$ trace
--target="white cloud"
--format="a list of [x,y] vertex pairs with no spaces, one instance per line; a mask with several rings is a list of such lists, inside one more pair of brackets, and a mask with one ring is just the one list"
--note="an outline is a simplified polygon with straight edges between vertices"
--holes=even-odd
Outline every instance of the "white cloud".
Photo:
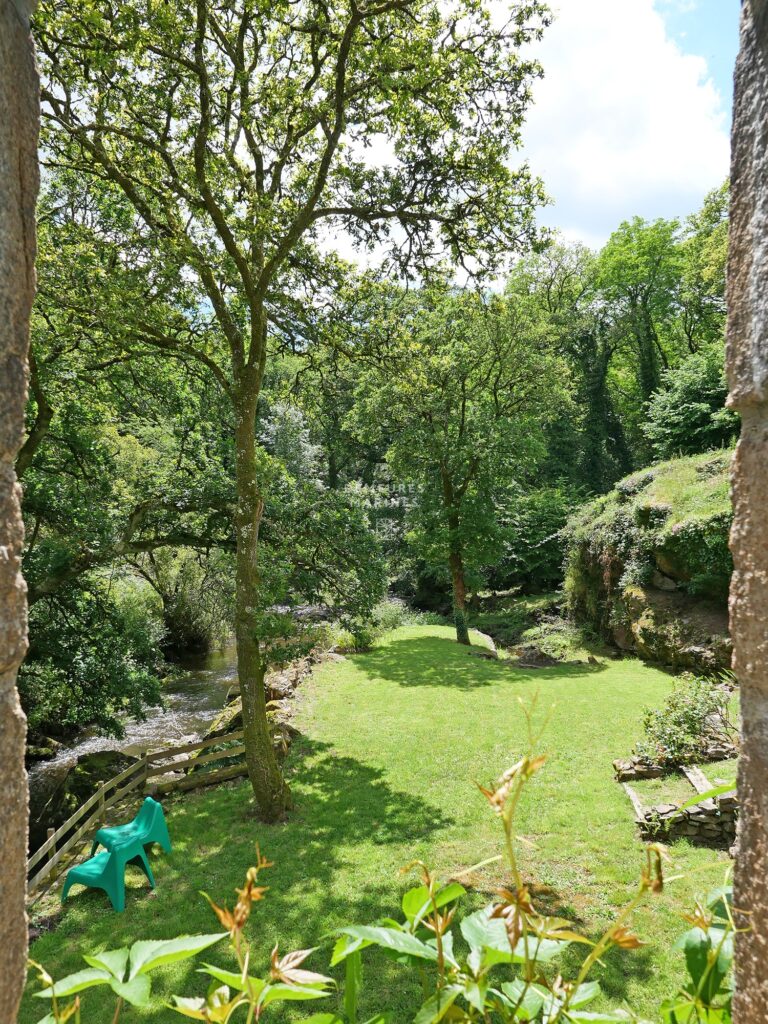
[[729,147],[727,117],[721,96],[709,77],[705,58],[683,53],[666,32],[664,18],[652,0],[552,0],[559,14],[537,49],[546,77],[534,85],[534,100],[524,132],[525,152],[534,172],[541,175],[556,204],[543,213],[541,220],[592,246],[602,243],[619,222],[636,214],[648,217],[685,215],[698,207],[705,193],[727,176]]

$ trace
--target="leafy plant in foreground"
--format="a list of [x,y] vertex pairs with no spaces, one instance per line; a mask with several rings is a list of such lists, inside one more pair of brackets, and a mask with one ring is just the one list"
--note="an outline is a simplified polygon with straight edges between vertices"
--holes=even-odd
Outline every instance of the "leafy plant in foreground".
[[[38,1024],[61,1024],[72,1019],[79,1024],[81,1019],[79,993],[91,987],[108,985],[117,997],[113,1023],[118,1021],[125,1002],[138,1008],[149,1005],[151,993],[150,973],[159,967],[191,958],[222,939],[226,933],[208,935],[182,936],[169,940],[150,941],[142,940],[136,942],[130,947],[104,951],[97,954],[82,956],[89,967],[55,982],[41,964],[31,961],[45,987],[35,996],[52,1001],[52,1010]],[[72,1000],[65,1004],[61,1001],[73,996]]]
[[[627,1022],[647,1024],[626,1008],[594,1012],[586,1008],[601,995],[600,983],[591,977],[610,948],[633,950],[644,944],[631,928],[631,915],[646,898],[663,890],[666,849],[658,844],[647,845],[636,892],[597,941],[578,933],[572,922],[536,908],[533,885],[525,878],[518,859],[515,818],[525,788],[547,761],[537,750],[541,734],[534,731],[532,713],[527,711],[528,752],[489,789],[479,787],[502,825],[505,854],[469,868],[469,872],[505,858],[508,874],[493,903],[462,918],[455,933],[459,902],[467,892],[456,878],[441,880],[423,863],[415,862],[404,870],[418,869],[422,880],[402,897],[402,921],[386,917],[372,924],[346,926],[335,933],[330,966],[345,965],[341,1012],[322,1012],[305,1019],[306,1024],[362,1024],[358,1009],[363,988],[363,953],[372,946],[421,978],[422,1006],[414,1011],[413,1024],[437,1024],[442,1021],[476,1024]],[[37,967],[47,987],[40,995],[54,1000],[44,1024],[59,1024],[73,1017],[80,1024],[79,992],[91,985],[110,984],[118,999],[113,1021],[118,1021],[124,1003],[146,1006],[150,993],[148,973],[157,966],[196,954],[228,934],[238,969],[228,970],[206,963],[198,971],[211,979],[205,997],[174,996],[169,1008],[188,1018],[225,1024],[238,1018],[249,1024],[262,1020],[271,1005],[285,1001],[310,1001],[332,995],[335,983],[330,977],[303,969],[303,963],[315,949],[298,950],[281,957],[276,945],[266,975],[251,975],[252,948],[243,934],[253,906],[267,891],[258,882],[260,872],[271,865],[259,854],[256,865],[249,870],[233,911],[209,902],[226,933],[156,943],[138,942],[129,950],[112,951],[85,958],[93,970],[80,972],[54,984],[44,969]],[[735,927],[727,885],[697,904],[685,919],[691,926],[676,945],[684,954],[690,982],[658,1009],[662,1024],[731,1024],[730,981]],[[561,953],[574,942],[588,949],[574,977],[568,980],[554,965]],[[386,1024],[395,1019],[379,1011],[364,1024]],[[75,995],[74,1001],[62,1006],[61,999]]]

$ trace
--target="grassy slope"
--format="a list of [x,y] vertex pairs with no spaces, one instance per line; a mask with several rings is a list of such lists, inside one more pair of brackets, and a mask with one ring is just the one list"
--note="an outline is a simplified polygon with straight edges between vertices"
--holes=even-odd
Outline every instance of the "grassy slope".
[[691,523],[728,515],[731,509],[729,482],[729,469],[732,451],[724,450],[670,460],[636,472],[620,481],[614,490],[584,507],[574,516],[574,522],[583,523],[588,531],[595,532],[604,523],[610,523],[617,506],[629,504],[636,509],[659,507],[668,511],[663,530],[670,531],[684,523]]
[[[498,825],[472,782],[492,780],[521,753],[523,720],[516,697],[527,699],[540,687],[542,706],[556,705],[544,742],[551,760],[532,785],[521,811],[520,832],[536,844],[524,853],[529,874],[549,889],[544,898],[596,932],[628,895],[636,876],[641,854],[625,795],[612,778],[611,759],[628,753],[638,733],[642,706],[660,702],[671,685],[668,676],[635,660],[522,672],[476,656],[452,643],[448,627],[406,627],[387,637],[373,652],[323,666],[303,690],[300,718],[304,739],[295,746],[290,764],[297,809],[286,826],[265,827],[250,815],[247,785],[239,784],[173,801],[167,808],[175,849],[172,856],[155,858],[158,891],[150,898],[135,876],[123,915],[112,914],[99,894],[77,890],[57,929],[37,941],[31,953],[59,976],[79,967],[78,952],[190,931],[214,931],[214,919],[196,892],[203,888],[219,901],[229,899],[251,861],[255,841],[274,862],[267,899],[256,907],[250,928],[260,966],[279,937],[282,951],[317,944],[332,927],[395,913],[407,881],[397,869],[417,857],[448,874],[498,852]],[[684,929],[676,914],[723,875],[724,856],[677,844],[674,858],[691,877],[674,884],[636,922],[649,946],[637,952],[610,954],[603,985],[614,1002],[626,998],[647,1014],[682,980],[680,954],[669,951],[672,939]],[[418,997],[397,966],[372,958],[367,972],[368,1008],[393,1010],[395,1024],[411,1020]],[[157,995],[202,993],[205,983],[185,964],[165,970],[156,981]],[[85,994],[83,1024],[110,1019],[98,988]],[[40,1000],[26,1000],[19,1022],[29,1024],[43,1016]],[[474,882],[486,892],[500,881],[489,870]],[[183,1019],[157,1007],[146,1016],[157,1022]],[[327,962],[327,943],[307,964],[322,970]],[[309,1009],[271,1018],[279,1021],[309,1016]],[[228,962],[224,948],[210,959]]]

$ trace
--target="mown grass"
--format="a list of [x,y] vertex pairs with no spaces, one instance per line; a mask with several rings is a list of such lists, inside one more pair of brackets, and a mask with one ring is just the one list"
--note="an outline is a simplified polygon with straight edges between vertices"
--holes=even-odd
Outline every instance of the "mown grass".
[[634,781],[631,786],[637,793],[647,808],[656,805],[667,803],[682,804],[696,796],[696,791],[682,773],[671,772],[663,777]]
[[[324,665],[301,691],[297,719],[304,736],[295,745],[288,764],[297,807],[287,824],[266,827],[253,817],[246,784],[241,783],[168,801],[167,812],[175,852],[154,858],[158,888],[152,895],[132,876],[125,914],[113,914],[100,893],[79,891],[67,905],[55,929],[36,941],[31,954],[59,976],[80,967],[79,953],[184,932],[215,932],[217,924],[197,891],[203,889],[219,902],[231,899],[252,859],[256,841],[275,864],[265,877],[272,888],[249,922],[256,970],[267,963],[270,949],[278,940],[282,951],[320,944],[307,966],[322,970],[327,966],[330,943],[324,936],[343,923],[366,923],[398,912],[400,896],[410,881],[398,869],[418,857],[448,876],[500,851],[498,822],[473,784],[494,780],[524,749],[524,720],[517,697],[529,701],[538,689],[541,708],[554,707],[544,743],[550,759],[524,797],[519,820],[525,869],[544,905],[573,918],[589,934],[598,934],[632,892],[642,856],[627,798],[612,776],[611,760],[628,753],[640,731],[642,707],[662,702],[672,683],[668,676],[635,660],[528,670],[484,659],[454,643],[450,627],[422,626],[397,629],[368,653]],[[610,953],[602,977],[606,1006],[626,1000],[649,1017],[683,979],[682,957],[670,947],[684,927],[678,916],[698,894],[721,880],[727,862],[724,855],[678,843],[672,853],[685,876],[639,913],[636,925],[648,945],[639,951]],[[366,1011],[391,1010],[394,1024],[412,1020],[420,1000],[418,989],[399,966],[372,955],[366,966]],[[156,1004],[142,1015],[127,1011],[123,1019],[181,1020],[161,1004],[170,993],[203,994],[205,983],[190,964],[179,964],[155,976]],[[475,873],[468,907],[481,904],[503,879],[498,867]],[[101,988],[85,992],[83,1023],[109,1021],[109,1002]],[[43,1017],[44,1003],[26,997],[19,1022],[29,1024]],[[277,1022],[300,1019],[311,1011],[287,1007],[268,1018]],[[230,963],[224,946],[209,954],[211,962]],[[567,969],[583,954],[574,948]]]

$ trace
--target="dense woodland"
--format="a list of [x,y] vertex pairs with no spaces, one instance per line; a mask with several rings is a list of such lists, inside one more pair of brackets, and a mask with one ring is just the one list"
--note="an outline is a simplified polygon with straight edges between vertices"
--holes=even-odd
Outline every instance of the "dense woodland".
[[[55,1022],[80,1018],[80,992],[93,1020],[142,1013],[210,1020],[297,1020],[295,1002],[340,995],[344,1009],[305,1018],[318,1024],[639,1020],[626,1006],[676,1021],[729,1021],[735,920],[725,864],[736,838],[737,689],[725,606],[732,570],[728,466],[740,421],[726,403],[724,360],[729,183],[717,183],[688,216],[622,221],[596,252],[541,224],[547,188],[520,154],[541,68],[536,48],[554,16],[541,0],[494,4],[478,0],[40,0],[32,24],[42,87],[36,300],[32,316],[26,433],[15,467],[22,486],[30,646],[17,681],[26,715],[33,810],[29,870],[37,969]],[[204,715],[178,718],[178,735],[157,712],[199,682]],[[229,936],[228,969],[209,962],[190,974],[175,967]],[[244,934],[253,906],[266,895],[259,873],[277,867],[260,930]],[[65,877],[92,890],[59,908],[56,883]],[[325,944],[334,978],[300,967]],[[206,997],[177,997],[200,973],[211,976]],[[128,925],[94,909],[104,889]],[[145,850],[161,834],[157,889]],[[694,906],[686,936],[673,947],[683,906]],[[141,863],[154,894],[139,886],[124,868]],[[148,974],[173,965],[153,997]],[[214,653],[196,679],[188,658]],[[672,869],[663,842],[681,839]],[[235,910],[219,904],[239,882]],[[375,965],[363,985],[363,951]]]
[[[638,466],[729,445],[736,433],[736,417],[724,409],[723,350],[727,188],[722,186],[685,222],[622,223],[598,254],[554,237],[541,240],[498,288],[460,287],[450,275],[408,288],[345,269],[343,300],[326,308],[312,343],[273,337],[255,422],[265,501],[262,544],[263,620],[278,646],[300,643],[289,607],[321,602],[346,625],[361,628],[386,589],[425,607],[454,614],[461,639],[466,594],[482,590],[548,591],[562,581],[563,543],[560,532],[572,512]],[[132,326],[146,311],[148,282],[126,246],[132,215],[119,192],[69,171],[49,178],[41,209],[40,293],[34,315],[29,433],[17,465],[24,483],[32,648],[22,674],[22,692],[33,732],[61,735],[86,724],[119,731],[121,715],[141,713],[160,698],[163,663],[177,652],[219,644],[233,631],[234,577],[232,510],[235,503],[232,411],[219,373],[204,361],[210,311],[183,292],[183,281],[152,282],[171,294],[151,306],[159,324]],[[164,343],[179,322],[187,333],[177,348]]]
[[[623,222],[597,254],[537,228],[545,188],[527,165],[513,166],[532,86],[542,69],[529,53],[551,18],[540,2],[514,5],[503,25],[470,0],[442,9],[392,0],[363,7],[195,3],[158,6],[146,0],[115,9],[102,0],[77,8],[50,0],[39,10],[36,31],[42,74],[44,187],[40,205],[40,288],[33,324],[29,434],[17,462],[25,493],[31,646],[20,684],[33,736],[92,725],[109,731],[161,700],[162,663],[175,652],[206,647],[234,632],[251,782],[263,816],[280,817],[291,801],[272,749],[263,686],[266,671],[313,642],[295,607],[315,603],[359,635],[385,590],[453,615],[458,641],[467,644],[466,596],[483,588],[552,589],[561,579],[561,530],[571,512],[633,469],[657,459],[728,444],[736,434],[735,416],[723,410],[723,340],[727,189],[716,188],[686,221]],[[386,155],[372,161],[368,151],[376,139]]]

